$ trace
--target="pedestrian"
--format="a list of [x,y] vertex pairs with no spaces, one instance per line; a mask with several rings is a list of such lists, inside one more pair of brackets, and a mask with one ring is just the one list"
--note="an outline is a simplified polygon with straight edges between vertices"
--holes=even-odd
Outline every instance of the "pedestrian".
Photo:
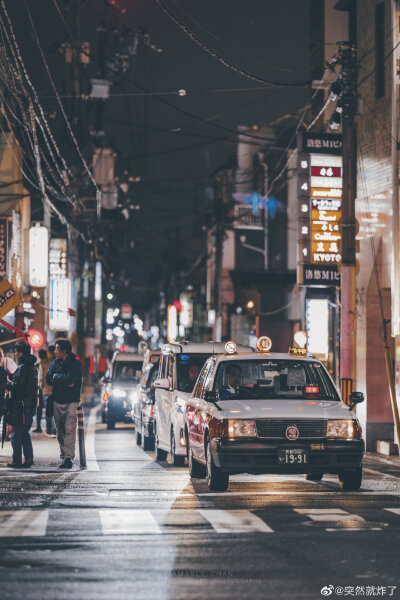
[[[12,380],[7,383],[7,389],[11,391],[10,405],[9,403],[7,422],[12,425],[11,436],[11,441],[13,449],[13,453],[12,462],[6,466],[13,468],[30,467],[33,465],[33,450],[32,443],[29,431],[30,431],[37,405],[38,395],[38,371],[35,364],[37,359],[31,353],[31,349],[28,343],[24,341],[19,341],[15,347],[15,355],[18,363],[18,367],[12,377]],[[24,454],[25,462],[22,464],[22,453]]]
[[57,433],[57,437],[60,447],[60,456],[63,462],[58,467],[66,470],[72,468],[73,463],[75,456],[76,434],[77,426],[77,410],[80,398],[82,383],[82,370],[80,362],[72,351],[71,343],[66,339],[58,339],[55,345],[55,360],[51,363],[46,377],[46,381],[48,385],[52,386],[52,392],[54,411],[54,415]]
[[53,359],[52,355],[44,349],[39,350],[40,361],[38,377],[39,387],[42,396],[43,406],[45,410],[46,434],[51,437],[55,437],[55,428],[53,412],[52,393],[52,387],[47,384],[46,377],[51,363]]

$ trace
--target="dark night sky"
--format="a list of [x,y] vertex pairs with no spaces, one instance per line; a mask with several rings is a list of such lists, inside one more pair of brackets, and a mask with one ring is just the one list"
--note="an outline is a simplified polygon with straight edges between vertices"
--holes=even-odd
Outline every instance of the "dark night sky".
[[[181,230],[184,263],[187,268],[199,253],[199,243],[191,241],[201,223],[196,213],[199,187],[207,183],[209,176],[234,153],[234,134],[210,123],[233,129],[238,125],[266,124],[288,113],[294,113],[307,103],[309,92],[306,88],[267,87],[231,71],[199,47],[166,16],[154,0],[115,0],[115,6],[107,6],[103,0],[84,0],[82,39],[91,41],[91,54],[98,57],[97,28],[104,21],[121,29],[142,26],[151,35],[151,43],[162,49],[161,54],[142,47],[132,61],[129,70],[121,76],[108,74],[113,82],[110,94],[133,94],[144,88],[153,92],[174,92],[183,88],[189,91],[188,96],[161,95],[174,106],[168,106],[151,96],[114,96],[108,101],[105,122],[108,142],[112,144],[118,155],[118,169],[143,178],[135,188],[134,203],[141,205],[141,210],[129,221],[129,230],[136,243],[135,249],[125,256],[127,278],[137,286],[146,286],[155,268],[163,269],[170,258],[168,252],[177,225]],[[264,78],[280,82],[308,81],[308,1],[289,0],[165,0],[166,4],[199,37],[231,62]],[[55,50],[56,45],[68,39],[67,31],[56,10],[55,2],[62,9],[70,26],[74,0],[29,0],[29,5],[47,58],[59,91],[65,84],[65,69],[63,56]],[[56,107],[40,55],[30,34],[24,0],[6,0],[24,58],[45,106],[52,112]],[[66,139],[66,132],[59,112],[53,122],[56,130]],[[175,106],[210,121],[205,123],[176,111]],[[98,75],[96,61],[92,61],[89,70],[91,78]],[[215,90],[237,90],[223,93]],[[295,124],[295,120],[283,122]]]

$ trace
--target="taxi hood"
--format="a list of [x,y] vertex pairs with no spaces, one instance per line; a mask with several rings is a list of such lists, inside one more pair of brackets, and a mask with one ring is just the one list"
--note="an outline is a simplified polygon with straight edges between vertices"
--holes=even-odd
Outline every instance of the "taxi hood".
[[232,399],[218,400],[218,405],[221,409],[218,413],[219,418],[280,419],[332,419],[349,418],[354,415],[343,402],[339,401],[282,399],[278,400],[270,399],[266,400],[258,399],[244,400]]

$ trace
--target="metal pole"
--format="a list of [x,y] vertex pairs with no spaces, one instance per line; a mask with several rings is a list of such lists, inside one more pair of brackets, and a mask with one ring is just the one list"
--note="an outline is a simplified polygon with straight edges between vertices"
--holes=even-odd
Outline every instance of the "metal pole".
[[395,383],[395,379],[393,371],[393,362],[391,357],[390,348],[388,343],[387,324],[387,320],[383,320],[384,330],[384,335],[385,347],[384,351],[386,367],[389,383],[390,395],[395,427],[397,437],[398,447],[398,452],[400,455],[400,421],[398,408],[397,403]]
[[87,469],[86,460],[85,441],[84,420],[83,407],[79,404],[77,409],[78,419],[78,437],[79,445],[80,467],[82,469]]
[[[341,51],[342,65],[343,93],[342,97],[343,107],[342,135],[343,139],[343,186],[342,209],[342,256],[341,279],[341,318],[340,379],[349,381],[350,385],[346,385],[346,389],[351,392],[356,376],[356,277],[355,236],[356,230],[355,209],[357,160],[356,127],[355,119],[357,98],[356,91],[356,48],[347,42],[338,44]],[[346,396],[343,401],[349,401]]]

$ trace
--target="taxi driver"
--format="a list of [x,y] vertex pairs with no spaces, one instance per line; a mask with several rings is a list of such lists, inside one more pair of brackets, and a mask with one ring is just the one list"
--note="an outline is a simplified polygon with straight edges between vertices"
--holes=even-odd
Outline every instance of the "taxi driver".
[[237,396],[242,379],[242,370],[240,366],[233,364],[229,364],[226,369],[226,379],[227,385],[220,388],[219,393],[220,399],[224,399],[233,398]]

